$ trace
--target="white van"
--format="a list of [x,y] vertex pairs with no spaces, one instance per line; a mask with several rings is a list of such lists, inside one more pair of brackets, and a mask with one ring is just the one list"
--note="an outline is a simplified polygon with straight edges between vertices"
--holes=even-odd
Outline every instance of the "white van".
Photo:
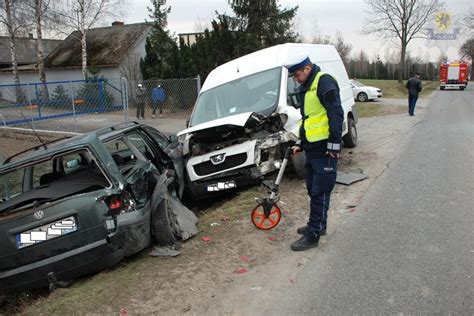
[[[337,79],[340,89],[341,100],[345,116],[343,135],[343,140],[346,147],[355,147],[357,142],[356,115],[353,110],[354,101],[346,70],[336,49],[330,45],[296,44],[283,44],[264,49],[228,62],[214,69],[203,84],[186,130],[181,131],[178,136],[183,143],[183,149],[188,177],[188,193],[193,198],[205,198],[214,193],[247,186],[260,181],[264,175],[279,168],[285,148],[294,144],[297,139],[298,123],[301,118],[300,110],[294,107],[296,98],[293,94],[296,83],[288,74],[288,70],[282,66],[293,54],[307,53],[313,62]],[[293,164],[298,174],[304,176],[304,154],[293,157]]]

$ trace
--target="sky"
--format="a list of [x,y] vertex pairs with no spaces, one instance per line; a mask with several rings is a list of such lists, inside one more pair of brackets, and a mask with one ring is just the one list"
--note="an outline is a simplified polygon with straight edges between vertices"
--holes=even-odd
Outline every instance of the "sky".
[[[299,7],[295,21],[295,26],[298,32],[306,39],[312,38],[316,32],[334,37],[336,32],[340,31],[346,41],[352,45],[352,54],[357,54],[363,49],[371,59],[378,55],[384,60],[397,58],[398,51],[396,42],[371,35],[367,36],[361,34],[362,27],[368,14],[364,0],[280,0],[281,7]],[[199,31],[202,26],[207,27],[215,16],[216,11],[231,14],[232,12],[226,0],[168,0],[167,4],[171,6],[171,12],[168,18],[169,30],[175,34]],[[438,41],[416,40],[410,44],[409,49],[410,54],[424,59],[428,58],[432,61],[437,61],[441,52],[446,52],[450,60],[458,59],[458,49],[464,38],[460,37],[457,41]],[[151,0],[129,0],[122,17],[126,23],[143,22],[148,16],[147,7],[151,4]],[[445,3],[446,11],[452,13],[454,21],[463,13],[468,12],[474,5],[473,0],[450,0]]]

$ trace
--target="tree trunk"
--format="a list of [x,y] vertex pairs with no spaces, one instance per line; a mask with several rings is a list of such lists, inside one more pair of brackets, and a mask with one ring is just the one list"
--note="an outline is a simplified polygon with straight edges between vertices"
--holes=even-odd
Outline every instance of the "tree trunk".
[[79,20],[80,26],[81,39],[82,57],[82,73],[85,81],[87,78],[87,38],[86,40],[87,34],[85,24],[85,8],[84,3],[81,7],[80,12],[80,22]]
[[400,57],[399,71],[398,76],[398,82],[401,83],[402,83],[404,78],[405,78],[405,67],[406,49],[406,44],[402,43],[402,45]]
[[42,3],[43,0],[35,0],[35,14],[36,20],[37,42],[37,51],[38,71],[39,79],[42,84],[41,93],[41,100],[45,101],[49,100],[49,96],[46,83],[46,75],[44,69],[44,45],[42,37],[42,18],[41,20],[43,6]]
[[11,61],[12,65],[13,81],[16,87],[16,98],[18,103],[24,101],[23,94],[19,85],[20,81],[18,71],[18,66],[16,53],[15,32],[13,25],[12,12],[12,0],[5,0],[5,10],[7,22],[7,28],[9,40]]

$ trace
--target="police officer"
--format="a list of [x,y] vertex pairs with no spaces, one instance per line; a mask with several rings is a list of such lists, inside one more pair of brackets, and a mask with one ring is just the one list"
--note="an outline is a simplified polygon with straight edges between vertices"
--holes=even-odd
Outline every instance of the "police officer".
[[320,67],[313,63],[306,54],[289,61],[285,66],[291,75],[300,85],[296,90],[302,116],[299,139],[293,148],[293,154],[304,151],[306,158],[306,164],[307,174],[306,179],[308,193],[311,199],[309,220],[306,226],[298,228],[297,232],[303,236],[291,244],[291,250],[296,251],[302,251],[318,246],[320,237],[326,234],[327,221],[331,192],[335,185],[336,178],[337,162],[340,157],[341,143],[344,115],[337,82],[331,75],[321,71]]

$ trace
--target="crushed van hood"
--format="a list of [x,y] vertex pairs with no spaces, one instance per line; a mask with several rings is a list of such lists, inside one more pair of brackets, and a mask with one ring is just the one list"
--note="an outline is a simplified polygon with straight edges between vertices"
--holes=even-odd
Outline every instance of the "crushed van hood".
[[203,123],[184,130],[178,133],[178,137],[179,136],[196,132],[221,126],[229,126],[244,127],[247,123],[249,119],[254,113],[252,112],[247,112],[243,113],[214,120]]

